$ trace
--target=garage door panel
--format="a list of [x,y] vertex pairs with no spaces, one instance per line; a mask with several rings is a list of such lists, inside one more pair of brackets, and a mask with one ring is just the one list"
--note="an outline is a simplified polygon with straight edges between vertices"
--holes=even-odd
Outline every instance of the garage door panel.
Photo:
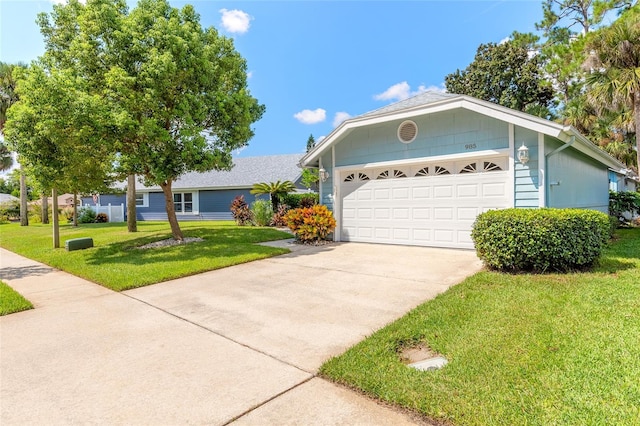
[[395,200],[408,200],[409,198],[409,188],[393,188],[393,192],[392,192],[394,201]]
[[391,190],[387,188],[379,188],[374,190],[375,199],[378,200],[387,200],[391,199]]
[[506,183],[483,183],[482,186],[482,197],[501,197],[501,198],[506,196]]
[[433,187],[434,198],[452,198],[454,193],[453,189],[453,185],[441,185]]
[[414,186],[412,189],[412,198],[415,200],[426,199],[431,198],[431,193],[432,188],[427,186],[419,185],[421,186]]
[[410,229],[408,228],[393,228],[393,236],[394,240],[409,240],[410,234]]
[[439,208],[434,208],[434,219],[437,220],[452,220],[454,217],[454,208],[450,207],[437,207]]
[[479,209],[474,207],[459,207],[457,210],[457,219],[460,220],[469,220],[474,221],[479,212]]
[[489,210],[509,207],[508,187],[507,182],[508,172],[492,172],[490,173],[475,173],[381,179],[368,181],[343,183],[340,189],[342,195],[341,238],[346,241],[356,241],[448,247],[473,248],[473,243],[470,236],[472,226],[478,214]]
[[409,219],[409,213],[410,209],[408,208],[395,208],[391,211],[393,211],[393,219],[398,220],[404,220]]
[[412,218],[415,220],[427,220],[431,218],[431,210],[430,208],[422,207],[413,207],[412,210]]
[[474,197],[474,198],[478,196],[478,185],[476,184],[461,184],[456,186],[457,192],[457,197]]
[[377,220],[383,220],[390,219],[391,215],[391,209],[389,208],[375,208],[374,211],[374,218]]
[[432,241],[432,230],[428,229],[414,228],[413,231],[413,240],[419,243],[427,243]]

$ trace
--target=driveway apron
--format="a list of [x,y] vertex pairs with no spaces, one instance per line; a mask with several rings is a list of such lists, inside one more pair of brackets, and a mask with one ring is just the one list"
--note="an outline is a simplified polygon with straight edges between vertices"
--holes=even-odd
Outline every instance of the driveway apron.
[[472,251],[346,243],[338,243],[317,247],[301,247],[289,254],[119,293],[0,249],[0,278],[34,303],[35,309],[0,318],[0,424],[45,424],[89,423],[130,424],[409,424],[419,421],[315,376],[321,364],[424,301],[431,298],[480,268],[480,262]]

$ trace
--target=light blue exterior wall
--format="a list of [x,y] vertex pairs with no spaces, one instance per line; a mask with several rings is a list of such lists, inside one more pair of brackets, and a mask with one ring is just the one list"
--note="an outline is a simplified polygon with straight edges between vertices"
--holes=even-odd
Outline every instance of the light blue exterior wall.
[[[570,147],[547,157],[547,206],[555,208],[578,208],[593,209],[608,213],[609,191],[608,168],[576,150]],[[552,140],[545,140],[545,150],[547,155],[562,145],[560,142]]]
[[[514,158],[516,159],[514,168],[515,176],[514,190],[515,192],[515,207],[524,208],[534,208],[539,207],[539,161],[544,161],[544,157],[540,158],[538,146],[538,133],[533,131],[516,126],[514,130]],[[529,150],[529,155],[530,159],[528,163],[523,165],[517,159],[518,148],[524,144]]]
[[[412,142],[406,145],[398,140],[397,129],[403,120],[397,120],[386,123],[357,128],[335,146],[336,158],[336,166],[345,166],[376,162],[401,160],[486,150],[508,148],[509,144],[507,123],[468,110],[458,109],[458,110],[436,113],[411,119],[418,125],[418,137]],[[326,168],[324,157],[323,164]]]
[[329,210],[333,211],[334,203],[333,192],[335,173],[333,166],[332,154],[330,150],[325,154],[321,158],[322,167],[330,174],[326,181],[321,183],[322,190],[321,191],[321,197],[320,204],[326,205]]

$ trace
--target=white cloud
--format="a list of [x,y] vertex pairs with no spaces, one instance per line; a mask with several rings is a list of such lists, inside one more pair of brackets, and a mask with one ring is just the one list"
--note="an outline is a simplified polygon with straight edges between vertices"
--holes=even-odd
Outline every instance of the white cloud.
[[327,137],[323,135],[316,139],[316,145],[320,143],[321,142]]
[[420,85],[416,91],[412,91],[410,86],[405,80],[403,82],[390,86],[387,90],[379,94],[373,96],[375,100],[393,100],[400,101],[424,92],[429,91],[446,92],[443,86],[430,86]]
[[501,45],[509,42],[510,40],[511,42],[511,37],[509,36],[504,38],[498,42],[498,45]]
[[333,122],[333,127],[337,127],[338,126],[343,122],[348,119],[352,116],[346,112],[337,112],[334,117]]
[[[66,5],[68,2],[68,0],[51,0],[51,2],[57,5]],[[82,4],[86,4],[86,0],[80,0],[78,1]]]
[[221,22],[224,29],[231,33],[238,33],[243,34],[247,32],[250,26],[250,22],[253,18],[245,12],[237,9],[230,10],[226,9],[222,9],[219,11],[222,15],[222,19]]
[[247,71],[247,79],[251,79],[253,76],[253,71],[249,71],[248,73]]
[[379,100],[402,100],[408,98],[410,95],[410,88],[409,84],[405,81],[393,85],[383,92],[374,96],[374,99]]
[[306,109],[294,114],[294,118],[295,118],[299,121],[304,124],[315,124],[324,121],[326,118],[326,110],[319,108],[315,110],[310,110]]

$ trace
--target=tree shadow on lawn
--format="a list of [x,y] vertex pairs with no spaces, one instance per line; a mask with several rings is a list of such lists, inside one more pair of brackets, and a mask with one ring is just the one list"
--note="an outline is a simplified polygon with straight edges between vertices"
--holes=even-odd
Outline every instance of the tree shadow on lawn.
[[[146,244],[170,238],[171,234],[158,234],[106,245],[99,245],[91,249],[86,258],[86,264],[91,265],[101,265],[110,264],[116,266],[120,264],[131,264],[138,265],[154,263],[165,263],[191,261],[197,261],[198,259],[231,258],[239,256],[257,256],[261,258],[287,253],[289,250],[258,245],[257,243],[267,241],[271,238],[275,239],[283,237],[277,233],[269,233],[265,234],[264,230],[238,229],[223,229],[193,228],[185,232],[185,237],[202,237],[204,241],[186,243],[172,246],[144,249],[137,248]],[[224,264],[230,262],[219,262]]]

